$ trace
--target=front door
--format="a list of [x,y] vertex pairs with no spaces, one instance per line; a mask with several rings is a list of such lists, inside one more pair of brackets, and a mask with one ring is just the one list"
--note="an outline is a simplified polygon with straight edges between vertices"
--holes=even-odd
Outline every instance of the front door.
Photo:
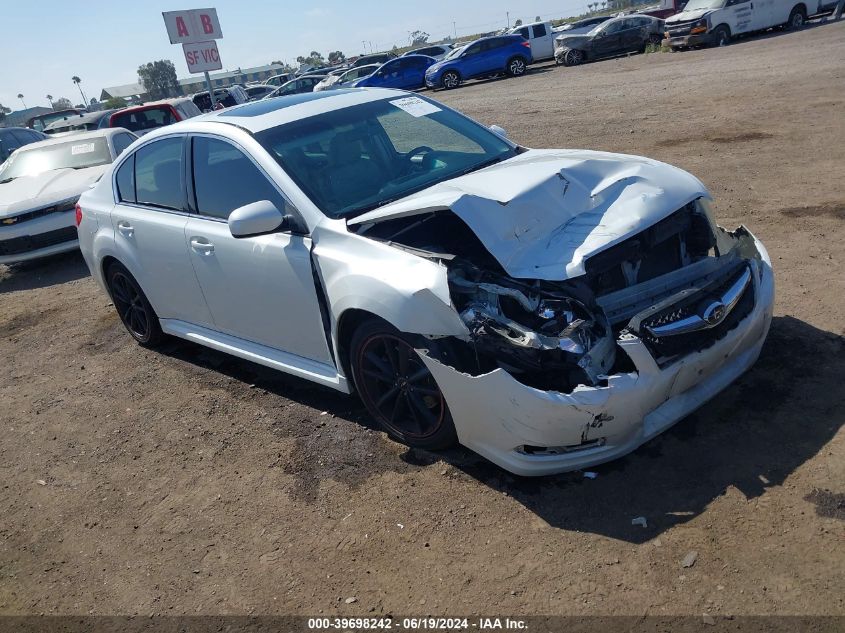
[[183,237],[217,331],[323,363],[332,363],[319,306],[310,255],[311,241],[309,237],[283,232],[244,238],[233,238],[226,220],[233,209],[261,200],[271,200],[282,213],[293,213],[292,209],[262,170],[239,148],[224,139],[206,136],[193,136],[191,143],[192,166],[197,216],[188,220]]
[[726,8],[729,18],[729,25],[733,35],[750,32],[756,29],[755,23],[754,2],[751,0],[728,0]]
[[609,23],[593,40],[593,49],[595,57],[605,57],[614,55],[621,52],[621,32],[624,24],[624,20],[616,20]]
[[117,178],[119,200],[111,215],[116,247],[121,259],[138,282],[160,318],[181,320],[205,326],[212,326],[212,319],[193,270],[184,241],[184,230],[188,219],[183,179],[183,145],[186,137],[176,136],[161,139],[140,148],[118,169]]

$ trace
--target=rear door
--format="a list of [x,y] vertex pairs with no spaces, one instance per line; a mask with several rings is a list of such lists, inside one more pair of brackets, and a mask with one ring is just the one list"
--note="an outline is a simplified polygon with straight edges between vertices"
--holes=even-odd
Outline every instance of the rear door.
[[401,84],[401,88],[409,90],[417,89],[423,87],[425,71],[431,65],[426,58],[420,57],[409,57],[404,60],[403,68],[400,74]]
[[233,238],[226,222],[233,209],[261,200],[271,200],[281,212],[296,215],[295,211],[265,173],[242,149],[226,139],[197,134],[191,141],[193,185],[197,215],[188,221],[183,239],[212,316],[216,330],[236,337],[324,363],[332,363],[321,316],[310,255],[311,237],[284,232],[245,238]]
[[212,323],[211,316],[193,270],[185,243],[185,227],[188,217],[184,172],[185,163],[184,150],[185,137],[180,135],[162,138],[139,148],[117,169],[116,182],[118,201],[111,214],[117,252],[121,261],[138,281],[160,318],[181,320],[210,327]]

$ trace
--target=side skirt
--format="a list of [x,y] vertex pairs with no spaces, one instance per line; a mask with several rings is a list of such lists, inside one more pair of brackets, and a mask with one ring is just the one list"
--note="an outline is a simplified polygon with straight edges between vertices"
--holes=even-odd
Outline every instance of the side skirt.
[[335,366],[318,362],[196,325],[174,319],[160,319],[161,328],[165,333],[280,371],[347,393],[352,392],[345,376],[339,375]]

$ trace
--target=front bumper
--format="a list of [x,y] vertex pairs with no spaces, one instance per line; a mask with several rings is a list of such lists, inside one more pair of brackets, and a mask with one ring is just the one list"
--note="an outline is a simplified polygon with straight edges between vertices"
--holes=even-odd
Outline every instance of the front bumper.
[[544,391],[524,385],[501,369],[479,376],[464,374],[421,353],[448,402],[460,443],[509,471],[524,476],[547,475],[591,466],[618,458],[634,450],[710,400],[753,365],[759,355],[771,322],[774,297],[774,280],[768,253],[756,238],[754,243],[760,253],[759,276],[755,274],[755,305],[749,314],[733,329],[706,349],[692,353],[665,367],[659,367],[643,342],[632,334],[617,341],[637,367],[635,372],[609,376],[606,387],[580,386],[570,393]]
[[712,34],[708,32],[709,33],[704,33],[689,35],[670,37],[665,40],[670,48],[684,48],[698,46],[707,46],[712,44]]
[[0,264],[18,263],[78,249],[78,237],[75,225],[75,212],[71,210],[54,213],[41,217],[11,225],[0,225]]

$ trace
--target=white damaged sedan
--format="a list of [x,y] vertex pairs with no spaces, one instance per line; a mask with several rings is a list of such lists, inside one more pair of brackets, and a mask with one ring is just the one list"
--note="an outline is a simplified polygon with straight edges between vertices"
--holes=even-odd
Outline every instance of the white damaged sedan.
[[167,333],[349,393],[355,391],[389,436],[414,447],[437,449],[460,443],[515,474],[544,475],[593,465],[627,454],[715,396],[756,361],[769,328],[775,289],[766,248],[743,226],[731,233],[715,225],[709,193],[698,179],[677,168],[646,158],[580,150],[530,150],[428,98],[393,90],[359,89],[302,94],[242,105],[154,131],[132,146],[80,200],[79,244],[91,272],[109,294],[127,330],[140,344],[153,346]]

